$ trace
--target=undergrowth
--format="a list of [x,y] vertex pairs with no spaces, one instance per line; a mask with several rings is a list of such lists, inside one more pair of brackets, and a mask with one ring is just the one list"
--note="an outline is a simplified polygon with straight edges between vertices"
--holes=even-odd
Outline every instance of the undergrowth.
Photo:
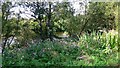
[[15,48],[6,48],[3,54],[3,66],[82,66],[80,65],[87,66],[116,66],[118,63],[118,37],[117,33],[111,31],[111,32],[101,34],[99,33],[94,32],[90,34],[84,34],[81,36],[80,36],[78,41],[73,41],[70,39],[66,40],[62,39],[63,40],[56,41],[50,42],[52,41],[46,40],[47,41],[31,44],[27,47],[21,48],[13,47]]

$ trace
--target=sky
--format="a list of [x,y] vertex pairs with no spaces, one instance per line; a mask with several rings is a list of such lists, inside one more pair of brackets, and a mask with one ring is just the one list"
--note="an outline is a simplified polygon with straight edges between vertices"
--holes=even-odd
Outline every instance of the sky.
[[[85,6],[88,2],[88,0],[79,0],[81,1],[77,0],[67,0],[72,3],[74,10],[75,8],[75,12],[74,16],[76,16],[78,14],[82,14],[83,15],[85,11],[85,7],[84,4]],[[15,14],[18,14],[19,12],[20,11],[25,13],[20,14],[21,17],[27,19],[32,18],[34,18],[30,16],[35,14],[29,11],[31,10],[27,8],[23,8],[19,6],[18,6],[16,7],[15,7],[11,9],[10,10],[10,11],[14,11]],[[59,0],[59,2],[66,1],[64,0]],[[79,2],[80,4],[80,2],[84,5],[80,6]],[[11,15],[10,18],[12,17],[16,17],[13,15]],[[12,1],[13,5],[15,1]],[[26,10],[28,11],[25,11]]]

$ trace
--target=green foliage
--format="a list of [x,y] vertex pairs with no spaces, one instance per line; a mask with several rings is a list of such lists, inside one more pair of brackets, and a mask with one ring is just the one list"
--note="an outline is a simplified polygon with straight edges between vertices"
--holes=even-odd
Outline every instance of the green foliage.
[[[74,10],[69,6],[70,4],[67,6],[67,8],[66,7],[62,7],[62,8],[60,7],[65,5],[67,4],[62,4],[58,5],[59,7],[59,9],[56,8],[57,12],[53,12],[53,16],[55,23],[54,23],[57,28],[53,28],[57,30],[59,29],[69,32],[70,35],[79,35],[83,32],[90,32],[94,31],[103,30],[105,28],[107,30],[116,29],[118,27],[117,24],[117,19],[118,21],[117,14],[118,16],[117,11],[118,13],[117,8],[117,4],[115,3],[108,3],[98,2],[100,3],[96,2],[98,3],[90,3],[90,6],[89,4],[87,8],[86,6],[86,13],[85,15],[81,15],[73,16]],[[67,9],[68,8],[70,8],[72,9],[68,11]],[[67,14],[66,12],[67,10]],[[55,19],[54,17],[55,15]],[[62,9],[63,8],[65,9]],[[65,15],[62,15],[63,14]],[[59,22],[56,22],[57,21]]]
[[74,16],[73,15],[74,11],[69,2],[63,2],[61,3],[56,3],[58,4],[54,7],[54,11],[51,13],[53,14],[52,17],[52,22],[54,22],[54,28],[53,26],[54,30],[54,31],[58,32],[62,32],[67,31],[67,24],[69,23],[70,25],[70,22],[68,20],[72,19],[70,18]]
[[[86,16],[82,15],[78,15],[73,17],[72,16],[69,20],[68,18],[68,23],[65,25],[67,25],[66,28],[67,26],[67,31],[72,35],[76,35],[80,36],[80,33],[84,31],[83,27],[84,29],[84,25],[86,21]],[[86,29],[86,26],[85,27]]]
[[90,3],[89,7],[87,13],[88,11],[87,16],[88,14],[88,20],[89,20],[87,25],[85,29],[86,29],[86,31],[90,30],[88,31],[98,30],[106,28],[106,30],[109,30],[117,28],[116,27],[115,22],[116,24],[115,19],[117,19],[117,17],[114,11],[118,10],[117,9],[117,5],[114,4],[116,3],[111,3],[107,2],[109,3],[99,2],[95,2],[97,3]]
[[[74,16],[74,10],[69,2],[57,3],[57,5],[53,5],[53,9],[49,6],[49,8],[45,8],[46,3],[37,3],[32,3],[34,4],[28,3],[27,6],[34,7],[34,11],[33,9],[31,9],[35,14],[36,18],[38,14],[38,18],[26,20],[19,18],[19,13],[17,18],[8,19],[10,14],[9,10],[11,7],[11,3],[4,3],[2,6],[2,35],[3,41],[6,41],[7,44],[10,37],[12,37],[16,38],[15,40],[15,44],[10,45],[5,47],[2,55],[3,57],[3,66],[25,66],[23,65],[30,66],[82,66],[80,65],[89,66],[94,66],[113,65],[117,65],[118,56],[117,54],[119,41],[117,29],[118,27],[117,23],[118,25],[117,19],[118,21],[117,14],[117,3],[101,3],[103,2],[97,3],[90,3],[86,9],[85,15],[80,15]],[[60,39],[56,39],[55,37],[53,41],[50,41],[48,38],[47,40],[48,36],[52,37],[52,33],[57,36],[67,37],[66,38]],[[103,33],[99,33],[99,29],[103,31]],[[50,10],[54,10],[51,13]],[[68,36],[72,36],[72,39]],[[78,40],[75,40],[77,36]],[[45,39],[42,42],[41,39]],[[21,5],[25,5],[24,3]],[[106,30],[104,33],[104,29]],[[51,3],[48,4],[50,5]]]
[[[109,41],[109,39],[104,39],[104,35],[99,34],[99,33],[94,32],[90,34],[83,34],[83,36],[81,36],[77,44],[77,41],[75,45],[75,43],[71,41],[59,40],[59,43],[57,40],[53,42],[52,42],[48,40],[34,44],[29,45],[29,47],[25,48],[18,48],[10,49],[6,49],[3,55],[3,66],[11,65],[20,66],[25,66],[23,65],[30,66],[51,66],[49,65],[56,66],[78,66],[82,65],[87,66],[95,66],[112,65],[117,65],[117,59],[118,61],[117,54],[117,50],[116,46],[117,46],[117,42],[116,42],[111,45],[116,45],[113,47],[111,46],[109,47],[111,48],[107,49],[108,47],[107,45],[112,43],[113,42],[106,42],[104,41]],[[105,37],[108,38],[107,36],[111,37],[108,34],[111,34],[109,33],[104,33],[106,34]],[[117,38],[117,37],[115,39],[113,38],[110,39],[115,41],[119,40]],[[111,35],[112,36],[117,36],[117,34],[115,35]]]

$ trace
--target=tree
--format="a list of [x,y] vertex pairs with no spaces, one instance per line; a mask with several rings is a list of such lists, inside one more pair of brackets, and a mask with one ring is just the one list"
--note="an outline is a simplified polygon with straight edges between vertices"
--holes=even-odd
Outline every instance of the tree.
[[68,24],[70,24],[72,23],[68,20],[72,20],[70,19],[73,18],[74,12],[74,10],[71,5],[70,2],[64,2],[60,3],[56,3],[58,4],[54,6],[54,9],[52,17],[53,17],[54,27],[54,31],[57,32],[64,32],[65,31],[69,32],[72,30],[69,30]]
[[[22,19],[20,15],[21,14],[21,10],[19,13],[14,13],[14,11],[10,11],[11,8],[15,7],[15,3],[13,6],[11,3],[12,2],[5,2],[4,4],[3,2],[2,9],[2,40],[3,52],[5,48],[5,47],[9,47],[13,41],[14,39],[14,41],[16,45],[16,46],[20,44],[23,45],[27,43],[28,43],[29,40],[32,40],[30,38],[34,36],[34,35],[34,34],[31,30],[31,26],[29,23],[28,25],[29,21],[26,21]],[[11,18],[11,16],[15,16],[15,18]],[[29,35],[33,35],[33,36],[31,36]],[[29,39],[27,38],[29,37]],[[27,24],[27,27],[26,25]]]
[[[52,28],[51,15],[52,15],[51,10],[52,10],[51,6],[52,8],[52,4],[50,1],[49,3],[45,2],[35,2],[31,3],[25,3],[24,2],[25,6],[30,7],[30,9],[29,7],[30,11],[34,13],[34,15],[30,15],[35,18],[35,22],[36,20],[39,24],[40,28],[38,28],[39,30],[40,31],[36,33],[40,33],[40,36],[42,40],[46,40],[44,39],[49,38],[52,40],[52,32],[53,34]],[[43,27],[44,24],[45,27]],[[35,30],[34,28],[33,30]]]
[[10,37],[14,37],[14,34],[13,36],[11,31],[12,27],[11,26],[9,22],[9,24],[7,23],[11,20],[8,19],[8,17],[10,14],[10,7],[9,7],[11,4],[11,2],[6,2],[8,3],[3,3],[2,8],[2,37],[3,43],[2,48],[3,46],[3,52],[5,47],[8,43],[9,46],[10,42],[9,44],[8,40]]
[[107,31],[108,30],[116,28],[115,27],[115,17],[114,10],[113,6],[114,8],[114,3],[107,3],[101,2],[98,2],[94,3],[90,3],[88,13],[89,22],[88,20],[89,23],[87,25],[85,30],[87,31],[91,31],[90,32],[94,30],[94,31],[103,30],[105,27]]

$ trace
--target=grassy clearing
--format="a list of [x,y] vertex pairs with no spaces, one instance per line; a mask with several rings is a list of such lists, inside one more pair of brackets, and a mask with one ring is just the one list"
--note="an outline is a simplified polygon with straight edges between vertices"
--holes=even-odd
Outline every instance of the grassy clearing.
[[25,66],[23,65],[30,66],[50,66],[48,65],[57,66],[81,66],[79,65],[88,66],[105,66],[107,65],[112,66],[116,66],[118,63],[118,36],[116,32],[116,34],[110,31],[111,32],[101,34],[93,32],[94,33],[88,34],[83,34],[81,37],[80,36],[78,41],[73,41],[70,39],[65,40],[65,39],[60,40],[52,42],[47,40],[43,42],[35,43],[37,44],[32,44],[28,47],[24,48],[15,48],[15,47],[10,49],[6,49],[3,55],[3,66],[7,66],[5,65],[12,66],[12,65],[19,66]]

